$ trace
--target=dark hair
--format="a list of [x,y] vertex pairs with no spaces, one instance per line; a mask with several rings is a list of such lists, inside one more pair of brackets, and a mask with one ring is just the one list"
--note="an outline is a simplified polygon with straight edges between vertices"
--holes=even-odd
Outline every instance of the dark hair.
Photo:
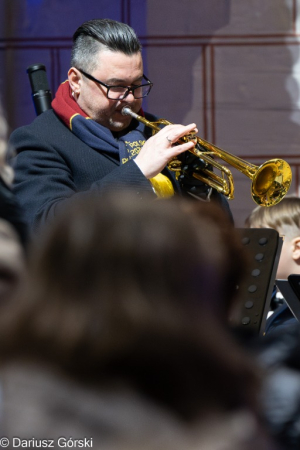
[[118,52],[122,52],[127,55],[131,55],[141,51],[141,44],[134,30],[129,25],[110,19],[93,19],[82,24],[76,31],[73,36],[73,44],[71,60],[71,66],[78,67],[83,67],[87,70],[90,70],[94,68],[96,64],[94,57],[101,49],[105,48],[112,51]]
[[99,382],[118,378],[127,380],[148,395],[188,418],[207,412],[205,404],[222,405],[226,410],[253,401],[256,382],[255,372],[247,359],[231,339],[225,321],[220,319],[216,311],[225,308],[222,304],[232,293],[232,285],[238,281],[243,263],[240,247],[236,245],[234,229],[229,227],[225,234],[226,222],[218,206],[198,201],[195,209],[178,199],[137,202],[135,193],[124,193],[103,198],[85,196],[70,202],[68,207],[36,242],[29,259],[28,276],[20,294],[0,315],[0,358],[27,355],[39,360],[51,362],[74,376]]

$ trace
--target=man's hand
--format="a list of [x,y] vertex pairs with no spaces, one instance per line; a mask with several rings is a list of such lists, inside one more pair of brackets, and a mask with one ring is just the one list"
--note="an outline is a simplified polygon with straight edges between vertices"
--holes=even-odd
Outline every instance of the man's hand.
[[189,150],[196,144],[193,140],[185,143],[178,143],[182,137],[192,132],[196,132],[198,131],[194,123],[186,126],[174,124],[168,125],[163,128],[156,134],[148,139],[135,159],[136,163],[146,178],[149,179],[154,177],[164,169],[167,164],[173,157]]

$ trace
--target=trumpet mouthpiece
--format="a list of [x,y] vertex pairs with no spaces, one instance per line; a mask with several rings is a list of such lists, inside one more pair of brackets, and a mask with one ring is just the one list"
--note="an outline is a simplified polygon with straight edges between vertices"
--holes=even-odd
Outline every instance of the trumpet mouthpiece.
[[124,106],[121,111],[122,115],[131,115],[132,113],[132,111],[130,107],[128,106]]

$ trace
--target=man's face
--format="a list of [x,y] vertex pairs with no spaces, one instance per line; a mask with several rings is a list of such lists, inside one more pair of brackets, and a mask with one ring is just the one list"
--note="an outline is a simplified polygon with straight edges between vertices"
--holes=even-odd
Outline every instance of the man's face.
[[[75,93],[75,99],[77,96],[77,103],[84,112],[95,121],[113,131],[121,131],[129,126],[132,119],[130,116],[122,116],[121,111],[125,105],[129,105],[134,112],[138,112],[142,103],[142,99],[135,99],[131,91],[124,100],[111,100],[107,98],[107,88],[85,77],[75,68],[71,68],[69,72],[69,78],[71,87]],[[103,50],[98,53],[97,60],[97,68],[88,74],[108,85],[129,86],[138,85],[142,84],[143,68],[142,56],[140,52],[129,56],[121,52],[113,52],[109,50]],[[79,68],[88,72],[83,66]]]

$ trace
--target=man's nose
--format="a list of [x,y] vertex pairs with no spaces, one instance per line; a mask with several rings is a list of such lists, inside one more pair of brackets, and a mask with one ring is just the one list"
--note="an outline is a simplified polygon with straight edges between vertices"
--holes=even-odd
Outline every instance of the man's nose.
[[123,99],[127,99],[128,101],[128,97],[131,96],[129,99],[130,101],[131,99],[131,101],[135,99],[134,94],[134,88],[128,88],[128,90],[126,94],[123,98]]

